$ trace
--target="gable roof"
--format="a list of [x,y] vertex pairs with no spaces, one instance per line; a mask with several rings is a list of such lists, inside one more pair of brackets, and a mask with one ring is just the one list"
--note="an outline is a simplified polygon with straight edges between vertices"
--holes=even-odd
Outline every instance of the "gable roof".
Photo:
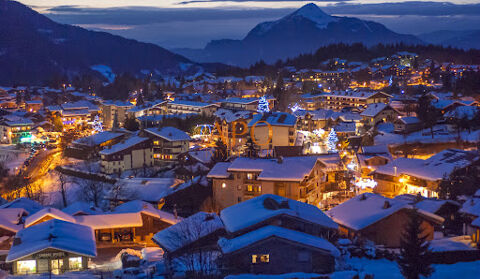
[[231,163],[232,162],[217,162],[210,171],[207,176],[209,178],[227,178],[231,175],[228,172],[228,168],[230,167]]
[[[354,197],[331,209],[326,213],[337,223],[345,227],[358,231],[363,229],[381,220],[386,218],[403,209],[409,209],[413,208],[407,200],[399,199],[389,199],[380,195],[371,193],[365,193]],[[423,215],[438,222],[443,222],[443,218],[434,214],[419,209],[418,212]],[[388,207],[384,206],[388,203]]]
[[[226,208],[221,211],[220,216],[224,224],[227,231],[233,233],[239,231],[277,216],[283,215],[287,215],[292,217],[301,219],[307,222],[317,224],[326,228],[335,229],[338,227],[333,220],[324,213],[318,208],[312,205],[271,194],[265,194]],[[269,209],[267,204],[277,204],[277,208]],[[284,206],[280,207],[283,202]]]
[[60,220],[53,219],[31,227],[23,229],[16,234],[15,238],[20,239],[18,244],[13,244],[5,261],[10,262],[21,259],[28,256],[46,249],[55,249],[89,257],[94,257],[97,255],[96,250],[96,246],[94,234],[91,228],[84,226]]
[[174,215],[164,211],[154,208],[152,204],[143,201],[137,200],[132,200],[134,201],[127,202],[120,205],[115,208],[112,213],[114,214],[123,213],[141,213],[149,215],[160,219],[165,222],[170,224],[174,224],[178,223],[181,219],[175,217]]
[[288,229],[281,227],[269,225],[250,232],[232,239],[222,238],[219,239],[218,244],[223,253],[226,254],[232,253],[258,242],[273,237],[283,239],[303,245],[322,250],[331,254],[336,257],[340,256],[339,250],[331,243],[323,238],[297,231]]
[[62,211],[72,216],[74,216],[80,214],[89,215],[93,215],[102,213],[101,209],[100,209],[89,204],[84,202],[78,201],[77,201],[62,209]]
[[365,110],[359,115],[369,117],[374,117],[376,116],[383,111],[387,109],[389,109],[393,110],[398,113],[398,111],[397,111],[389,105],[384,103],[371,103],[373,104],[369,104]]
[[319,158],[312,156],[302,156],[300,157],[288,157],[284,158],[280,161],[276,159],[249,158],[241,157],[235,159],[228,168],[228,171],[245,171],[260,172],[257,178],[258,180],[293,181],[303,181],[312,171]]
[[199,212],[155,234],[152,239],[156,243],[169,253],[174,252],[212,233],[224,228],[224,226],[218,215],[214,213]]
[[260,113],[254,114],[252,120],[248,123],[248,127],[251,127],[258,123],[257,125],[255,126],[265,126],[266,124],[262,122],[259,123],[257,122],[261,121],[264,121],[273,126],[293,126],[296,124],[297,118],[293,115],[288,113],[282,112],[270,112],[268,113],[262,114]]
[[147,141],[151,139],[137,136],[133,136],[123,141],[111,146],[112,147],[104,149],[98,153],[101,155],[111,155],[129,148],[134,147],[137,145]]
[[1,228],[8,231],[15,232],[16,232],[23,228],[23,224],[20,224],[22,216],[28,214],[24,209],[20,208],[8,208],[4,209],[0,209],[0,228]]
[[71,222],[75,223],[75,219],[70,215],[58,209],[50,207],[47,207],[29,216],[25,219],[25,227],[28,227],[32,225],[36,222],[40,220],[45,217],[49,217],[53,219],[64,220],[62,221]]

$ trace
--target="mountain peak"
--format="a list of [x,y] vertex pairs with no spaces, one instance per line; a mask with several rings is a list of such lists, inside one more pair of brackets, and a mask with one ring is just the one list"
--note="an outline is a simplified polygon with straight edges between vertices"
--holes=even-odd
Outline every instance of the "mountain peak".
[[317,5],[313,3],[310,3],[305,5],[291,14],[287,16],[287,18],[298,17],[302,17],[307,19],[317,24],[317,26],[322,28],[327,26],[329,22],[335,21],[335,18],[322,11]]

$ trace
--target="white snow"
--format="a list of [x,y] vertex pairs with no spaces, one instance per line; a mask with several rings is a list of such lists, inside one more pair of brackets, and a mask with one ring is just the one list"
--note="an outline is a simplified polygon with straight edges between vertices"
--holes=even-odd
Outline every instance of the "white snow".
[[310,20],[314,22],[318,28],[326,28],[330,22],[333,22],[339,20],[325,13],[316,5],[312,3],[311,3],[304,6],[289,16],[289,17],[296,16],[300,16]]
[[29,227],[35,223],[43,218],[48,218],[62,220],[68,222],[76,223],[74,217],[58,209],[50,207],[47,207],[29,216],[25,219],[25,228]]
[[[337,224],[318,208],[312,205],[278,196],[270,194],[265,194],[226,208],[221,211],[220,216],[224,224],[227,231],[233,233],[277,216],[285,215],[304,220],[305,222],[317,224],[326,228],[334,229],[338,228]],[[264,202],[267,199],[272,200],[278,204],[283,202],[288,204],[288,208],[269,209],[265,207]]]
[[218,244],[224,254],[228,254],[239,250],[255,243],[274,236],[281,239],[285,239],[291,241],[308,246],[320,249],[330,253],[336,257],[340,256],[339,250],[332,244],[328,241],[322,238],[301,232],[276,226],[266,226],[250,232],[232,239],[222,238],[219,239]]
[[20,239],[19,244],[12,246],[7,257],[6,261],[11,262],[41,251],[50,248],[73,253],[90,257],[94,257],[97,255],[96,250],[96,246],[94,234],[91,228],[72,223],[54,219],[22,230],[17,233],[15,237]]
[[176,128],[172,127],[164,127],[162,128],[149,128],[145,129],[145,131],[150,133],[163,139],[169,141],[190,141],[191,139],[189,135],[185,132]]
[[153,236],[153,240],[164,249],[168,252],[174,252],[181,248],[191,244],[196,241],[213,233],[224,228],[223,224],[218,215],[214,213],[199,212],[176,224],[165,229],[157,233]]
[[4,229],[5,230],[13,232],[17,232],[23,228],[24,227],[20,224],[19,224],[23,215],[27,215],[28,214],[24,209],[18,208],[8,208],[4,209],[0,209],[0,228]]
[[114,82],[116,75],[115,75],[110,67],[105,65],[94,65],[90,67],[93,70],[98,72],[104,76],[110,83]]
[[[129,148],[136,147],[136,145],[138,145],[147,141],[151,139],[137,136],[133,136],[123,141],[111,146],[112,147],[104,149],[98,153],[101,155],[111,155]],[[144,148],[143,146],[142,149]]]
[[458,236],[456,237],[446,238],[434,240],[430,241],[430,250],[433,252],[442,252],[455,251],[476,250],[475,245],[472,241],[471,237],[469,236]]
[[23,209],[30,214],[33,214],[42,209],[44,207],[37,202],[26,198],[19,198],[15,200],[0,206],[0,209],[7,208],[19,208]]

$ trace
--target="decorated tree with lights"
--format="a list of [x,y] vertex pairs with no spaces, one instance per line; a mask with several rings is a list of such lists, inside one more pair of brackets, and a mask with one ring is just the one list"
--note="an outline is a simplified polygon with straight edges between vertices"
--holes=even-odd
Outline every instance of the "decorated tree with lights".
[[257,108],[257,112],[262,113],[268,113],[270,111],[269,106],[269,104],[265,96],[262,96],[259,100],[259,102]]
[[334,129],[332,128],[327,138],[327,143],[328,151],[331,152],[336,152],[337,150],[337,144],[339,140],[336,133]]
[[92,127],[94,131],[98,133],[98,132],[102,132],[103,130],[102,122],[100,120],[98,115],[96,115],[93,122]]

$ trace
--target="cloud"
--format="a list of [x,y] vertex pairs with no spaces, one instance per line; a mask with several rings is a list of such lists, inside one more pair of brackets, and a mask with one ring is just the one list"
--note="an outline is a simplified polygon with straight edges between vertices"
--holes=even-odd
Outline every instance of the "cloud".
[[334,14],[363,15],[406,15],[429,16],[469,15],[480,15],[480,4],[456,4],[448,2],[431,2],[416,1],[412,2],[383,3],[369,4],[343,4],[345,3],[323,7],[322,9],[329,13]]
[[[226,2],[237,2],[241,3],[250,2],[305,2],[305,0],[188,0],[190,1],[185,1],[177,3],[179,5],[186,5],[196,3],[207,3]],[[343,2],[352,1],[354,0],[314,0],[310,2]]]

